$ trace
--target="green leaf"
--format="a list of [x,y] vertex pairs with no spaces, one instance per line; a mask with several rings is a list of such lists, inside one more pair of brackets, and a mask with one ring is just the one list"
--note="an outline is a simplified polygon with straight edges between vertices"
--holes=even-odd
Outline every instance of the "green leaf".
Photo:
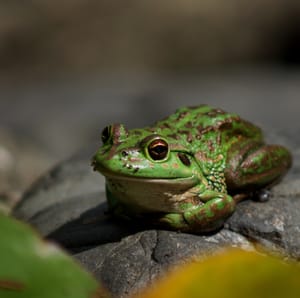
[[64,298],[107,297],[103,291],[99,288],[99,285],[94,278],[86,272],[68,256],[54,244],[42,240],[30,227],[4,215],[0,215],[0,233],[1,237],[0,244],[0,298]]

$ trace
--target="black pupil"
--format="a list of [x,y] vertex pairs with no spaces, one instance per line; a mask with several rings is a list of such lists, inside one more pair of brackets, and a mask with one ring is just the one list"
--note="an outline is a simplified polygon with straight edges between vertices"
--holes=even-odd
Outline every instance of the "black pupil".
[[152,159],[153,158],[155,160],[160,160],[164,159],[167,156],[168,152],[168,146],[166,142],[161,140],[156,140],[152,142],[149,147],[149,153]]
[[156,152],[154,153],[161,154],[165,154],[163,153],[167,150],[166,149],[164,146],[158,145],[152,149]]

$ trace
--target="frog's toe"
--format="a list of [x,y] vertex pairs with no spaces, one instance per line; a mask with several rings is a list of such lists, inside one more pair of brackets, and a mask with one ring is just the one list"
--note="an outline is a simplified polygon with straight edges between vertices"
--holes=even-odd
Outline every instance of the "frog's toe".
[[160,223],[164,226],[169,227],[173,229],[180,230],[186,230],[188,226],[188,224],[185,220],[183,215],[179,213],[169,213],[160,218]]

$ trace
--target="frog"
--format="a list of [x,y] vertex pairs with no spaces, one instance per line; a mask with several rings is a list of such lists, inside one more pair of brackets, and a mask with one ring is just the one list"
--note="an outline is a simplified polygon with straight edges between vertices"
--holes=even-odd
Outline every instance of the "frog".
[[247,198],[261,197],[269,199],[268,192],[272,186],[279,182],[291,166],[292,162],[291,152],[283,146],[275,144],[266,144],[262,129],[234,113],[229,113],[219,108],[215,108],[209,105],[200,105],[196,106],[179,108],[173,114],[146,127],[142,128],[127,129],[124,124],[116,123],[106,126],[101,133],[102,145],[92,157],[92,165],[94,169],[104,175],[106,182],[106,193],[109,215],[133,221],[142,225],[153,225],[172,230],[190,233],[209,233],[222,228],[227,220],[234,212],[238,203]]

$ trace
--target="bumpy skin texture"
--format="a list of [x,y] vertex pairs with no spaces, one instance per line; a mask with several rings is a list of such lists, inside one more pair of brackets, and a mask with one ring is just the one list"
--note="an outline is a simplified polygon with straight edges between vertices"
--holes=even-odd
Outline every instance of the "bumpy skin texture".
[[234,210],[237,202],[252,195],[259,190],[268,188],[279,180],[291,165],[291,156],[288,150],[278,145],[268,145],[264,143],[261,129],[233,114],[227,113],[222,110],[203,105],[202,106],[181,108],[167,118],[156,123],[152,126],[141,129],[127,130],[122,124],[115,124],[105,128],[102,135],[103,145],[93,158],[94,169],[99,171],[106,177],[108,203],[112,214],[126,218],[140,220],[173,229],[195,233],[207,232],[220,228]]

